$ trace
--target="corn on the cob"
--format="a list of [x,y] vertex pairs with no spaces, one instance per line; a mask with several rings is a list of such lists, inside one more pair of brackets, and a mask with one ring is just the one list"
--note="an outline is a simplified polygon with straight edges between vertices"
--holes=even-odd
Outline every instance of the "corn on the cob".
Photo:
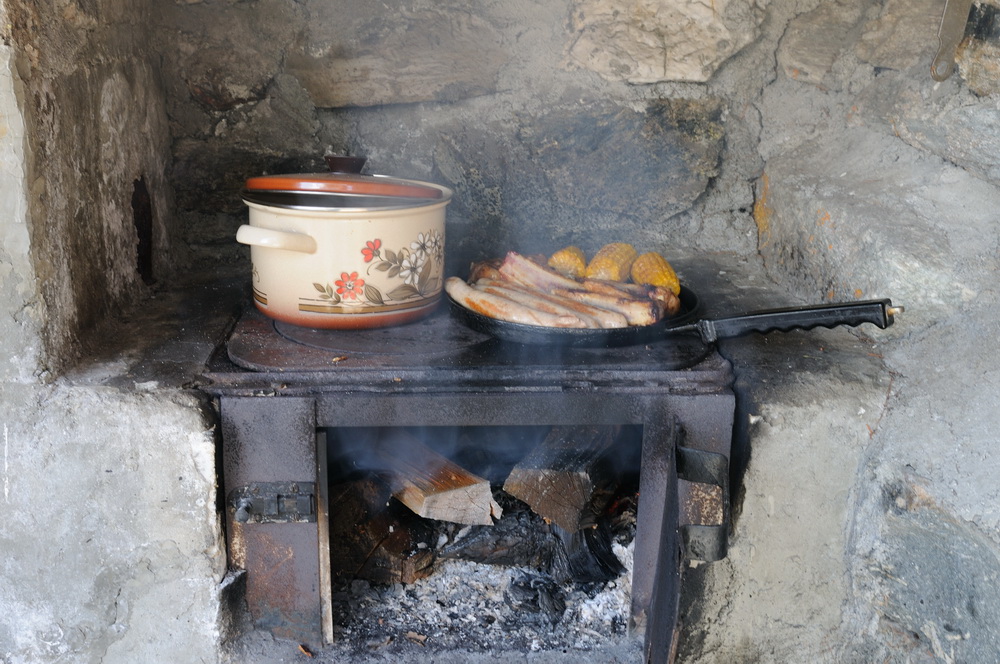
[[548,265],[565,276],[573,278],[579,278],[585,275],[586,263],[586,258],[582,250],[574,246],[568,246],[552,254],[547,261]]
[[636,257],[631,266],[631,273],[632,281],[636,283],[667,288],[677,296],[680,292],[679,280],[673,268],[660,253],[648,252]]
[[596,253],[587,266],[585,274],[587,278],[617,281],[624,281],[628,279],[631,266],[637,255],[636,250],[628,243],[612,243],[604,246]]

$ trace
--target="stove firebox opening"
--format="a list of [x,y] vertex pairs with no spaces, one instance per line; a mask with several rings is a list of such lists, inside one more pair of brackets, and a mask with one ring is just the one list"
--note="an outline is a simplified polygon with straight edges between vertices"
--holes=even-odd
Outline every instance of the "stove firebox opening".
[[464,648],[490,652],[586,649],[615,642],[638,653],[642,642],[630,633],[631,582],[642,435],[642,426],[460,426],[456,427],[349,427],[326,430],[332,618],[335,643],[351,651],[370,652],[401,638],[440,649]]

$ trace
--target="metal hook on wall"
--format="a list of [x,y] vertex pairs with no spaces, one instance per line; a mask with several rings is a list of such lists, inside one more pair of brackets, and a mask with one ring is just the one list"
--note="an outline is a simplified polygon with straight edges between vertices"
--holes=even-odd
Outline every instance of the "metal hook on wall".
[[939,49],[931,65],[931,77],[937,81],[944,81],[951,75],[954,69],[957,49],[965,34],[966,28],[972,8],[973,0],[946,0],[938,35]]

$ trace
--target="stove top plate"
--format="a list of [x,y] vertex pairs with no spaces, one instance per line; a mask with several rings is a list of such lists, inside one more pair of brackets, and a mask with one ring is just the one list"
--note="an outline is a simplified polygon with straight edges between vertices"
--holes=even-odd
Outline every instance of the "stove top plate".
[[366,330],[327,330],[301,327],[278,321],[274,323],[274,330],[281,336],[289,341],[317,349],[339,353],[393,356],[429,356],[453,354],[489,340],[489,336],[464,326],[447,325],[443,315],[437,314],[410,324]]
[[553,376],[574,373],[632,376],[681,370],[694,367],[716,353],[714,346],[706,345],[695,335],[676,335],[650,343],[610,348],[566,347],[522,344],[502,341],[464,325],[445,305],[424,319],[407,325],[367,330],[325,330],[302,328],[275,322],[248,303],[225,345],[225,355],[219,354],[212,363],[209,373],[230,375],[252,372],[240,380],[249,381],[251,375],[274,374],[315,374],[313,381],[332,380],[339,382],[364,379],[366,372],[408,372],[409,377],[423,373],[440,377],[450,372],[472,372],[484,376],[493,372],[540,373]]

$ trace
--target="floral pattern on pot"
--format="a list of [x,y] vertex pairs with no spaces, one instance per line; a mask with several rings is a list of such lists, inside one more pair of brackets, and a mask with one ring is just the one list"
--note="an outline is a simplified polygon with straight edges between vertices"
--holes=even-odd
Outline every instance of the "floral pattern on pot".
[[440,290],[441,282],[439,267],[443,266],[444,244],[442,234],[433,230],[418,234],[409,246],[395,251],[384,247],[380,238],[368,240],[360,250],[364,263],[368,264],[366,275],[371,275],[373,271],[386,273],[386,278],[400,281],[385,293],[356,271],[343,271],[333,284],[314,282],[313,286],[319,293],[319,298],[333,305],[381,305],[425,298],[434,294]]

